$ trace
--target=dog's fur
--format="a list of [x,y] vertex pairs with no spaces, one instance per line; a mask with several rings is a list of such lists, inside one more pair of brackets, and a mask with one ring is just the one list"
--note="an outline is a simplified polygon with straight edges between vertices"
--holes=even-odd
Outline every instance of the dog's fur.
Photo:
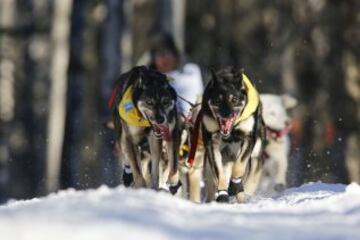
[[[177,110],[175,105],[177,96],[175,91],[169,84],[166,76],[154,70],[142,66],[136,67],[126,73],[122,74],[120,78],[115,85],[119,92],[113,112],[113,117],[115,128],[118,133],[118,138],[124,157],[125,172],[124,173],[125,177],[130,175],[132,179],[127,179],[128,184],[133,180],[135,187],[144,187],[148,185],[155,189],[167,189],[169,184],[171,193],[176,192],[179,183],[178,168],[178,155],[180,139]],[[130,85],[132,88],[132,100],[134,105],[141,114],[143,118],[150,121],[151,127],[141,127],[132,125],[128,123],[120,117],[117,106],[120,102],[123,95]],[[149,163],[141,163],[141,156],[144,141],[147,142],[150,150],[151,170],[148,169]],[[151,177],[151,181],[146,181],[146,176],[150,173]],[[166,156],[162,155],[167,152]]]
[[290,150],[290,142],[288,130],[290,130],[290,119],[287,110],[295,107],[297,103],[297,100],[291,96],[286,94],[282,95],[266,94],[261,94],[260,96],[263,107],[263,117],[267,131],[267,139],[264,152],[265,163],[264,164],[264,172],[259,193],[265,196],[273,196],[277,194],[285,188],[287,183],[286,180],[288,161],[288,157]]
[[261,175],[263,162],[260,157],[263,146],[263,141],[265,137],[265,130],[261,112],[261,105],[260,103],[255,112],[248,118],[235,125],[233,119],[237,119],[243,111],[248,99],[242,79],[242,72],[231,68],[227,68],[216,73],[212,72],[210,80],[204,92],[201,109],[203,115],[202,120],[202,133],[205,150],[205,173],[204,178],[207,190],[207,201],[211,201],[215,199],[220,202],[229,202],[229,196],[235,196],[239,202],[243,202],[245,196],[243,184],[246,182],[246,193],[252,194],[257,188]]

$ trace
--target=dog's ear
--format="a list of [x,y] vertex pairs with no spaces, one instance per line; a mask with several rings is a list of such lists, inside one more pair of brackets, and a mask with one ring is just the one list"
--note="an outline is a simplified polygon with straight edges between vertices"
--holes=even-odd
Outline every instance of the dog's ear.
[[233,69],[233,74],[235,79],[239,80],[241,83],[243,79],[242,80],[243,76],[244,70],[243,68],[239,69]]
[[210,70],[209,83],[208,81],[207,87],[214,87],[214,86],[217,82],[217,76],[215,70],[211,68]]
[[146,84],[145,83],[145,77],[144,73],[142,69],[139,69],[137,75],[138,80],[137,80],[136,84],[136,88],[145,89]]
[[298,102],[296,98],[288,94],[285,94],[281,95],[281,97],[283,104],[284,105],[286,109],[290,109],[295,107],[296,106]]

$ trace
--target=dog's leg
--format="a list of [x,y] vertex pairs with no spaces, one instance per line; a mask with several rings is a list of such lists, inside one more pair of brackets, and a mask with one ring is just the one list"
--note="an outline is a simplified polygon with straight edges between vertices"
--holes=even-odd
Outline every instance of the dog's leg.
[[260,157],[262,153],[263,148],[262,147],[262,142],[261,138],[258,138],[252,150],[251,157],[250,162],[251,160],[249,175],[247,180],[246,181],[246,192],[252,195],[259,189],[259,187],[263,171],[264,161],[264,159]]
[[276,165],[277,169],[276,173],[274,176],[274,190],[278,192],[280,192],[284,190],[286,186],[286,180],[287,168],[288,162],[287,155],[284,154],[284,155],[278,157],[280,158],[276,159],[277,163]]
[[201,169],[197,168],[190,170],[188,174],[188,182],[189,198],[191,201],[200,203],[201,199],[201,188],[200,184],[201,178]]
[[146,186],[149,187],[151,187],[151,177],[149,169],[150,161],[151,160],[150,153],[147,151],[142,150],[141,155],[141,167],[142,175],[143,175],[146,182]]
[[204,162],[203,173],[203,177],[205,184],[205,190],[206,202],[210,202],[214,200],[215,198],[217,182],[215,174],[214,166],[213,162],[210,162],[209,158],[206,156],[208,156],[208,152],[205,152]]
[[251,195],[255,194],[259,187],[263,171],[262,172],[263,169],[261,161],[262,160],[257,157],[251,157],[250,162],[251,160],[251,166],[248,177],[247,176],[246,183],[246,193],[250,194]]
[[159,185],[159,173],[160,175],[159,165],[161,156],[162,148],[162,141],[156,138],[155,138],[153,134],[151,134],[148,138],[149,146],[150,146],[151,166],[151,186],[152,188],[157,190],[164,186]]
[[245,200],[244,186],[243,183],[251,153],[250,143],[248,140],[244,140],[241,146],[241,148],[237,158],[233,166],[232,175],[230,180],[229,189],[229,194],[231,195],[235,195],[237,199],[238,202],[244,202]]
[[[168,179],[170,186],[169,191],[173,194],[175,194],[180,186],[181,186],[181,184],[179,180],[178,165],[178,152],[179,146],[178,142],[176,138],[176,133],[173,134],[174,137],[172,141],[167,142],[168,165],[169,172]],[[173,131],[176,132],[178,131]]]
[[127,160],[131,168],[132,173],[135,187],[138,188],[147,186],[146,185],[145,180],[142,175],[140,166],[139,165],[139,161],[136,160],[137,156],[136,151],[139,149],[132,142],[132,140],[130,136],[126,136],[126,134],[122,134],[121,139],[121,146],[124,152],[125,157]]
[[217,190],[215,195],[216,201],[221,202],[229,202],[228,187],[229,184],[226,177],[224,173],[224,171],[220,149],[220,146],[219,141],[213,138],[207,146],[208,150],[209,161],[213,164],[212,168],[214,171],[217,184]]
[[189,193],[189,198],[191,201],[198,202],[200,203],[201,199],[201,188],[200,184],[202,177],[202,172],[204,157],[204,148],[199,146],[198,150],[195,156],[195,163],[193,169],[190,169],[189,174],[188,172],[189,182],[188,180],[189,187],[188,185]]

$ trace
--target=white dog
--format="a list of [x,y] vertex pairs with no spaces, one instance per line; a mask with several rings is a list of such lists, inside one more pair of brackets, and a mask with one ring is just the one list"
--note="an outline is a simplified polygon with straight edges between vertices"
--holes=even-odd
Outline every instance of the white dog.
[[274,196],[286,188],[286,179],[288,163],[288,158],[290,151],[290,140],[289,136],[290,124],[290,120],[287,111],[297,105],[297,100],[294,98],[286,94],[282,95],[266,94],[261,94],[260,96],[263,107],[263,118],[266,126],[267,136],[267,143],[264,150],[264,156],[265,160],[263,178],[258,193],[265,196]]

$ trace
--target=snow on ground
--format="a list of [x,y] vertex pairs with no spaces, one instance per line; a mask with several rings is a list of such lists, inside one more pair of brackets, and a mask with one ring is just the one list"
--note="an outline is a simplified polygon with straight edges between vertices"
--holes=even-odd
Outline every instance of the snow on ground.
[[121,187],[113,189],[104,187],[94,190],[81,191],[67,190],[43,198],[24,201],[14,201],[0,207],[0,240],[7,240],[103,240],[134,239],[138,240],[149,239],[243,239],[247,240],[254,239],[360,239],[360,186],[356,184],[347,185],[335,184],[311,183],[300,187],[286,190],[284,194],[277,198],[252,198],[245,204],[197,204],[171,196],[165,193],[159,193],[149,190],[132,190]]

